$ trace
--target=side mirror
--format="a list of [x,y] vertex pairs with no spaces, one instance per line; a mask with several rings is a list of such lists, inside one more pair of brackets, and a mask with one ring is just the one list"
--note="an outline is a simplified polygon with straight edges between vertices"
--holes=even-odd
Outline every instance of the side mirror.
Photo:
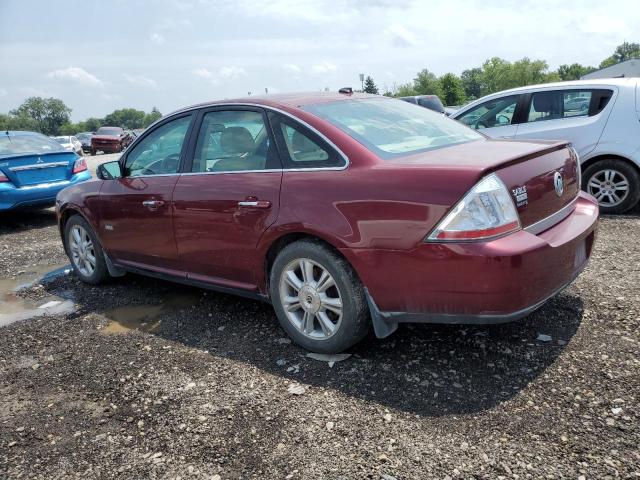
[[123,177],[123,173],[119,161],[111,161],[99,165],[96,170],[96,174],[98,178],[102,180],[106,180],[117,179]]

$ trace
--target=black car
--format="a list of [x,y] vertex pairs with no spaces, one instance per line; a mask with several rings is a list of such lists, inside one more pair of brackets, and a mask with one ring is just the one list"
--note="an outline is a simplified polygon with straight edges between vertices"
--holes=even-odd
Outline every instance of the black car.
[[445,108],[443,104],[437,95],[417,95],[415,96],[411,96],[399,97],[399,99],[410,103],[416,104],[443,114],[445,113]]
[[89,152],[91,149],[91,143],[92,133],[90,132],[81,132],[83,133],[78,133],[75,135],[77,139],[81,142],[82,146],[82,150],[85,152]]

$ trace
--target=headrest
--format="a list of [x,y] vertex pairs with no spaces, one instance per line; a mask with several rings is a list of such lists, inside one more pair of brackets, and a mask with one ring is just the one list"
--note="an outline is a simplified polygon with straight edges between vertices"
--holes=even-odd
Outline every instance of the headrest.
[[255,149],[255,142],[249,130],[244,127],[227,127],[222,133],[220,139],[221,148],[226,153],[232,154],[253,152]]

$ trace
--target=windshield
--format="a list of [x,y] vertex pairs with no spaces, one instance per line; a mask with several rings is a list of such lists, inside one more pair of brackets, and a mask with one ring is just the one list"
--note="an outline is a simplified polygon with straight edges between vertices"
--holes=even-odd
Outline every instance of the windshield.
[[116,128],[108,128],[102,127],[97,130],[96,135],[118,136],[120,136],[121,132],[122,132],[120,129]]
[[2,134],[0,137],[0,156],[7,156],[25,154],[31,153],[36,154],[55,152],[65,152],[64,148],[57,142],[43,135],[38,134],[24,135],[10,135]]
[[425,108],[401,101],[379,98],[381,99],[349,100],[305,106],[306,110],[333,124],[384,159],[391,159],[433,149],[481,139],[481,135],[453,120]]

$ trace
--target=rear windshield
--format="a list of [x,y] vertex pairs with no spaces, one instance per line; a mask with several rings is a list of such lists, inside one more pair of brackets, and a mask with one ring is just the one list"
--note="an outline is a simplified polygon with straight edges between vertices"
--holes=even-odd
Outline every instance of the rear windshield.
[[56,141],[61,144],[70,143],[70,137],[61,136],[59,137],[53,137],[55,141]]
[[117,128],[108,128],[102,127],[97,130],[96,135],[98,135],[119,136],[122,132],[122,130]]
[[439,148],[482,139],[481,135],[461,124],[431,110],[402,101],[380,98],[362,100],[358,99],[333,102],[306,106],[306,110],[336,126],[365,146],[383,159],[391,159]]
[[28,135],[7,135],[3,133],[0,136],[0,157],[33,153],[38,154],[54,152],[65,152],[64,148],[57,142],[43,135],[38,134]]

